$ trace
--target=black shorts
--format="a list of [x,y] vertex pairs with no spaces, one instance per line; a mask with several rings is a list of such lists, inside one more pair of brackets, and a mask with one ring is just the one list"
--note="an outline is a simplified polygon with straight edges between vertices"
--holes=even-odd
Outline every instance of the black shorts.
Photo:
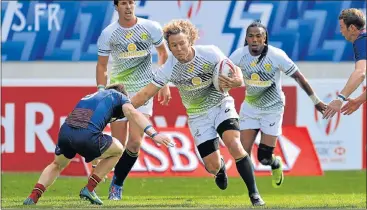
[[74,158],[76,154],[78,154],[84,157],[87,163],[99,157],[109,148],[112,143],[112,137],[108,135],[101,133],[96,133],[88,129],[79,128],[75,128],[71,127],[65,123],[61,127],[59,132],[58,141],[55,151],[55,155],[63,155],[67,158],[70,159]]

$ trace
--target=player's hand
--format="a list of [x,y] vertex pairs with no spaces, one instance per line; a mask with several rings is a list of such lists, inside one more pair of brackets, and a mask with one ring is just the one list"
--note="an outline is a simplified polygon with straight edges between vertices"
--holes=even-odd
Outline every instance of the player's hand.
[[158,135],[154,136],[153,141],[155,141],[158,145],[162,144],[166,146],[167,147],[174,147],[175,145],[176,144],[172,141],[171,140],[168,136],[161,134],[156,134]]
[[347,104],[346,104],[342,107],[341,112],[345,115],[349,115],[356,111],[363,103],[364,102],[357,99],[359,98],[348,98],[347,101],[348,101]]
[[222,75],[220,75],[219,78],[219,86],[222,88],[231,88],[238,87],[242,85],[242,79],[238,77],[232,77],[232,78]]
[[159,90],[158,95],[158,103],[159,101],[161,105],[167,106],[172,97],[171,98],[171,94],[170,89],[168,85],[165,85],[164,87]]
[[323,114],[326,109],[327,109],[327,105],[323,102],[322,101],[320,102],[319,103],[315,105],[316,110]]
[[331,118],[336,114],[334,113],[339,112],[342,106],[343,102],[337,99],[333,100],[333,101],[329,103],[323,115],[323,119],[327,119]]

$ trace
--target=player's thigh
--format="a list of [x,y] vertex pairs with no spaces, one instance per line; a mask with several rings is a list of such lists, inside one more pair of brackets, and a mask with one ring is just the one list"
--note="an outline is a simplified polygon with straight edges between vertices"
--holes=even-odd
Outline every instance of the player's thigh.
[[245,129],[240,131],[240,135],[241,143],[246,152],[250,155],[251,155],[252,148],[258,134],[259,130],[260,129]]
[[109,147],[104,151],[103,152],[99,158],[100,159],[104,159],[109,157],[120,156],[121,156],[124,150],[124,148],[120,141],[113,137],[109,137],[111,138],[111,143]]
[[[191,134],[194,139],[195,145],[200,149],[199,145],[209,140],[216,139],[217,137],[217,133],[215,129],[214,122],[213,118],[212,120],[208,115],[201,115],[194,118],[190,117],[189,116],[188,123],[189,128]],[[202,147],[205,148],[207,147]]]
[[126,145],[127,141],[127,138],[129,125],[127,120],[119,120],[114,122],[113,122],[110,124],[111,128],[111,135],[119,140],[122,144],[122,145]]
[[240,139],[240,135],[238,118],[230,118],[226,120],[225,119],[222,123],[221,122],[217,128],[217,131],[219,135],[228,149],[230,153],[234,158],[238,158],[242,157],[246,153],[245,152],[241,143]]
[[59,169],[64,169],[71,161],[72,160],[66,157],[62,154],[59,155],[55,155],[53,163],[57,165]]

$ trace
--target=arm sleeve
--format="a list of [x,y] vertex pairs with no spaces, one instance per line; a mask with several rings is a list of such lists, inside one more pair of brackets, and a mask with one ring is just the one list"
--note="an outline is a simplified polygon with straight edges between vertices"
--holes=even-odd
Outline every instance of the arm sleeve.
[[154,46],[157,47],[161,45],[162,43],[163,45],[163,32],[162,28],[158,22],[153,22],[151,29],[151,35],[152,41]]
[[171,73],[174,65],[173,56],[170,54],[165,64],[157,70],[152,81],[153,84],[160,88],[161,88],[167,84],[170,80]]
[[98,55],[101,56],[109,56],[109,55],[111,51],[109,40],[110,38],[110,33],[107,32],[109,31],[103,31],[98,39],[97,43],[98,47]]
[[360,60],[366,60],[366,44],[367,37],[365,36],[363,36],[355,41],[354,46],[353,44],[354,52],[355,62],[359,61]]
[[290,76],[299,70],[298,66],[291,60],[285,52],[281,50],[279,53],[279,64],[280,70],[284,72],[287,76]]
[[239,50],[234,51],[232,54],[231,54],[229,58],[233,63],[234,65],[239,66],[241,58],[241,54]]

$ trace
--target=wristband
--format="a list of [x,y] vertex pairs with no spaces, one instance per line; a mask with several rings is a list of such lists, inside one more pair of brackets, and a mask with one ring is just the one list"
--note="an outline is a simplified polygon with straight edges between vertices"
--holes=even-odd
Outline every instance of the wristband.
[[103,85],[98,85],[97,87],[98,91],[105,90],[105,86]]
[[148,125],[144,130],[144,132],[145,134],[147,130],[152,127],[152,125]]
[[158,132],[157,132],[153,134],[149,137],[153,139],[157,134],[158,136]]
[[316,96],[318,95],[313,94],[309,96],[313,103],[315,105],[321,102],[321,100]]
[[341,99],[343,100],[341,101],[346,101],[346,97],[344,95],[340,94],[339,93],[337,97]]

